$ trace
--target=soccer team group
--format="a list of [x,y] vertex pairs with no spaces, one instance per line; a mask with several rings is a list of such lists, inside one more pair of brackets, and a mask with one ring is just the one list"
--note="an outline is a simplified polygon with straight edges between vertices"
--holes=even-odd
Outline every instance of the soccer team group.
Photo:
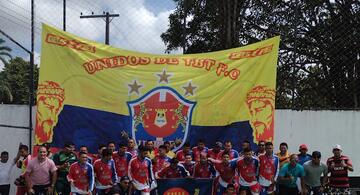
[[[71,194],[75,195],[82,194],[97,194],[101,195],[126,194],[157,194],[157,179],[174,179],[179,178],[198,179],[213,178],[212,190],[214,195],[276,194],[285,195],[308,194],[332,194],[350,194],[349,185],[348,171],[353,171],[351,160],[342,154],[342,147],[336,144],[333,148],[333,156],[327,159],[326,163],[321,162],[321,153],[317,150],[308,155],[308,147],[303,143],[299,148],[299,153],[289,155],[287,143],[280,143],[279,153],[274,153],[274,148],[271,142],[258,141],[257,151],[252,151],[250,142],[244,141],[241,146],[241,153],[234,150],[230,141],[215,143],[213,149],[208,149],[202,140],[198,141],[197,146],[193,147],[188,143],[184,143],[181,149],[176,152],[172,151],[173,146],[169,141],[155,148],[153,141],[148,141],[137,147],[133,139],[128,139],[126,143],[120,143],[110,142],[106,145],[99,145],[98,154],[89,154],[87,146],[80,146],[76,152],[75,145],[71,143],[65,144],[62,150],[52,154],[48,145],[38,146],[36,155],[30,156],[27,145],[20,145],[18,154],[13,162],[24,172],[15,182],[17,186],[17,195],[26,194]],[[1,163],[6,159],[7,152],[2,152],[1,157]]]

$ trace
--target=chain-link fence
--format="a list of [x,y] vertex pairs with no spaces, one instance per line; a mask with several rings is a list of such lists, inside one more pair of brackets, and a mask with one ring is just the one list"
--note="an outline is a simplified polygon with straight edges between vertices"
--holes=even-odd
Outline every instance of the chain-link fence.
[[[330,0],[316,1],[293,0],[289,1],[207,0],[135,0],[129,1],[109,0],[105,1],[97,0],[34,0],[35,8],[35,63],[39,63],[41,27],[41,22],[63,29],[64,1],[66,9],[66,31],[70,32],[83,37],[101,42],[105,42],[106,11],[110,14],[119,14],[119,17],[110,17],[110,27],[109,38],[110,45],[126,49],[152,53],[193,53],[213,51],[236,47],[279,35],[281,39],[277,79],[277,108],[294,109],[300,110],[307,109],[359,109],[360,93],[360,1],[334,1]],[[25,47],[30,48],[30,11],[31,5],[30,1],[10,0],[0,2],[0,29],[6,32]],[[5,43],[13,48],[12,55],[27,58],[24,54],[18,51],[17,47],[8,41]],[[100,16],[95,18],[79,18],[82,16]]]

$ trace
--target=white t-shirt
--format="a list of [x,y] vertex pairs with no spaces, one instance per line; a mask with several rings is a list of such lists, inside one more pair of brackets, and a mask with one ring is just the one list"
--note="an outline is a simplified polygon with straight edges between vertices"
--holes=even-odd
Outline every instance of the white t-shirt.
[[0,185],[5,185],[10,184],[10,177],[11,171],[15,164],[12,159],[11,161],[10,158],[6,163],[2,163],[0,160]]

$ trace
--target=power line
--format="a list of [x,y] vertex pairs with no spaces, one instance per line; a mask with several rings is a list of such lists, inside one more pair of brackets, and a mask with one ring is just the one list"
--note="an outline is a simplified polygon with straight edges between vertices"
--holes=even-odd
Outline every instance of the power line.
[[[24,21],[13,16],[12,18],[7,16],[8,15],[4,15],[3,17],[12,22],[15,24],[19,25],[18,26],[29,30],[30,28],[31,30],[31,26],[29,25],[25,22]],[[18,23],[18,22],[17,21],[20,21],[23,23],[27,24],[26,25]],[[40,32],[37,33],[41,34],[41,30],[40,28],[39,28],[36,29],[40,31]],[[12,19],[16,19],[16,21],[14,20]],[[11,16],[13,15],[8,14]]]
[[[80,17],[81,19],[96,18],[105,18],[106,25],[105,28],[105,44],[109,45],[109,39],[110,27],[110,23],[113,18],[118,17],[119,17],[119,14],[109,14],[109,12],[107,12],[102,15],[82,15],[82,12]],[[111,21],[110,19],[111,17]]]

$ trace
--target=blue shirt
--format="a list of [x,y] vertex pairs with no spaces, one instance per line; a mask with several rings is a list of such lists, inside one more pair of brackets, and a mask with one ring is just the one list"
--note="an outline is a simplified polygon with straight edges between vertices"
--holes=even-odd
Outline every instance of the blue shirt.
[[295,167],[291,166],[290,163],[286,163],[281,169],[279,175],[281,177],[287,177],[291,176],[294,178],[290,181],[285,181],[281,182],[281,184],[291,188],[295,188],[297,187],[296,182],[297,178],[304,177],[305,175],[304,169],[303,166],[298,163],[297,163]]
[[312,159],[311,155],[307,154],[304,155],[298,154],[298,158],[299,162],[297,162],[301,165],[302,165],[306,162],[310,160],[312,160]]

